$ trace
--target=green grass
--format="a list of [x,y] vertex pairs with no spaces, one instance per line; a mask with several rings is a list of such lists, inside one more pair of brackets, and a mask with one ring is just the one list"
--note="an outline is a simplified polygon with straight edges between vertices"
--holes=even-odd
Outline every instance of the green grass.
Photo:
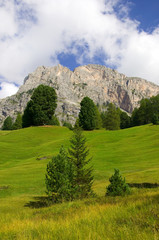
[[41,197],[45,195],[45,174],[47,162],[58,153],[60,146],[63,145],[67,148],[69,147],[69,142],[72,132],[66,128],[62,127],[36,127],[13,131],[0,131],[0,239],[82,239],[104,239],[108,240],[125,239],[123,240],[139,239],[144,240],[159,239],[159,189],[134,189],[131,195],[125,198],[119,198],[104,197],[109,178],[114,173],[114,168],[118,168],[127,181],[131,183],[143,183],[141,182],[159,183],[159,126],[147,125],[128,129],[116,131],[108,131],[102,130],[85,132],[90,153],[93,158],[92,163],[94,170],[95,179],[93,187],[98,196],[98,198],[59,204],[47,207],[39,205],[44,202],[38,202]]

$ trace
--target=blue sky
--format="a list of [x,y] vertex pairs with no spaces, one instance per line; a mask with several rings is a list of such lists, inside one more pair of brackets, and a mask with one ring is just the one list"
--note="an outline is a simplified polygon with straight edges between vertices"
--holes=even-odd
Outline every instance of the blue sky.
[[144,78],[155,83],[159,84],[159,72],[158,68],[159,58],[159,4],[158,0],[82,0],[23,0],[0,0],[0,77],[0,98],[6,97],[15,93],[20,85],[23,84],[23,80],[27,74],[33,71],[39,66],[54,66],[59,63],[73,70],[77,66],[88,64],[101,64],[109,67],[114,68],[128,76],[135,76]]

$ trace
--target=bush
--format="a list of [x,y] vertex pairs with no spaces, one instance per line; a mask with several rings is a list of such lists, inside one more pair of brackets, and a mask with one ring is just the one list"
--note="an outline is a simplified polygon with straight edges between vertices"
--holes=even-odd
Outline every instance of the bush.
[[128,185],[127,183],[126,185],[125,178],[123,179],[121,175],[119,174],[119,170],[117,169],[113,170],[115,171],[114,175],[112,175],[110,179],[109,178],[110,184],[106,189],[106,195],[111,196],[123,196],[129,194],[130,194],[130,189]]
[[67,129],[73,130],[73,128],[71,124],[72,123],[66,122],[65,123],[64,121],[63,126],[69,128]]
[[53,115],[51,119],[48,123],[49,125],[60,126],[60,123],[57,117]]

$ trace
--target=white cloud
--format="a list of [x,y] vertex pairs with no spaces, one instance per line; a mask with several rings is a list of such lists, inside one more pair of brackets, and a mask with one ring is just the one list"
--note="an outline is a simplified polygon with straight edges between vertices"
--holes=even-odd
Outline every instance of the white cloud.
[[[129,6],[122,5],[122,0],[44,0],[31,0],[15,1],[19,3],[17,4],[12,0],[0,1],[0,75],[4,77],[9,82],[14,82],[17,84],[22,84],[24,78],[28,73],[33,71],[37,66],[42,65],[50,66],[58,63],[57,55],[61,52],[76,53],[76,58],[79,63],[84,64],[84,59],[88,58],[92,59],[101,50],[106,57],[103,61],[108,65],[116,65],[118,70],[130,76],[135,76],[142,77],[159,84],[159,73],[158,69],[159,55],[159,31],[157,28],[153,33],[140,32],[138,29],[139,23],[129,19]],[[77,50],[79,45],[85,49],[82,54]],[[113,10],[117,3],[118,5],[118,13]]]
[[3,98],[8,97],[6,96],[10,96],[14,94],[18,91],[18,87],[16,86],[15,85],[15,84],[3,82],[1,83],[0,84],[0,90],[1,88],[0,93],[0,99]]

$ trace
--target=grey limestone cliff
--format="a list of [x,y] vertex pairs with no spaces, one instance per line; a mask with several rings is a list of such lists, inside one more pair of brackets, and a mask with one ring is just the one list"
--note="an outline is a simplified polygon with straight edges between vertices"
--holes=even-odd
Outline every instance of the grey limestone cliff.
[[104,66],[91,64],[89,65],[77,67],[73,72],[67,68],[60,65],[53,67],[46,67],[42,66],[37,68],[34,72],[30,74],[24,79],[24,83],[16,94],[10,97],[0,100],[0,126],[1,126],[5,118],[9,115],[15,119],[18,112],[23,113],[27,103],[29,101],[34,89],[41,84],[48,85],[56,89],[58,99],[58,105],[56,110],[56,114],[61,122],[64,121],[68,121],[74,123],[78,115],[80,107],[80,102],[83,97],[87,96],[94,100],[95,103],[103,106],[110,102],[114,103],[123,110],[131,113],[135,107],[139,106],[139,101],[143,98],[148,98],[159,93],[159,86],[140,78],[128,77],[113,70]]

